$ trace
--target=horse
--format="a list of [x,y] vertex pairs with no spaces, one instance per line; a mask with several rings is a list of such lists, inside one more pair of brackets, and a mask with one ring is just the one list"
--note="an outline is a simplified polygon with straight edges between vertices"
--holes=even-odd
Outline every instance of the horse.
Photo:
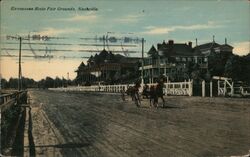
[[146,99],[149,99],[150,94],[150,90],[148,85],[146,83],[144,87],[143,86],[143,90],[142,95],[144,99],[146,96]]
[[151,86],[150,89],[150,94],[149,92],[150,96],[150,106],[152,106],[152,102],[153,102],[153,106],[158,108],[158,98],[162,98],[161,99],[163,103],[163,109],[165,106],[165,100],[163,96],[164,96],[163,89],[163,83],[159,83],[155,86]]
[[137,107],[140,107],[141,105],[140,97],[139,96],[139,92],[140,84],[135,84],[135,86],[129,86],[126,91],[127,95],[131,96],[132,101],[134,101]]

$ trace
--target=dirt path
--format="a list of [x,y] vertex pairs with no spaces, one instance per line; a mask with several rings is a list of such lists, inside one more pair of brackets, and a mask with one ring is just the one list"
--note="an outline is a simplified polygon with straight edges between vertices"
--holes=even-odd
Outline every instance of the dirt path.
[[149,108],[149,101],[144,99],[142,108],[138,108],[130,101],[123,102],[119,96],[100,94],[74,93],[69,93],[45,91],[30,91],[32,101],[33,135],[36,155],[57,156],[88,156],[113,157],[139,156],[143,157],[152,156],[156,157],[167,156],[219,156],[242,155],[247,154],[250,148],[250,104],[249,100],[243,99],[237,99],[186,97],[167,97],[167,103],[172,108],[158,108],[160,109]]

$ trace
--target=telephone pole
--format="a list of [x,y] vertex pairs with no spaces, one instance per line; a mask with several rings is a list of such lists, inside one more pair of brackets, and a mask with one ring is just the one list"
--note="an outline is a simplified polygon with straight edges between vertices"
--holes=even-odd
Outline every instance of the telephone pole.
[[142,62],[141,66],[142,64],[142,69],[141,73],[142,81],[143,82],[141,82],[143,86],[144,84],[144,38],[142,38]]
[[21,64],[21,49],[22,39],[23,38],[19,37],[19,43],[20,41],[19,46],[19,63],[18,78],[18,91],[22,90],[22,79]]

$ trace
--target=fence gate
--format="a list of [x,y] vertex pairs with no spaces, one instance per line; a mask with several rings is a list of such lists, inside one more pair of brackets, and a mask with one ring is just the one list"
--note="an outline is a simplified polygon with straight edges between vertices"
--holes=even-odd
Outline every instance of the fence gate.
[[234,95],[234,83],[233,83],[231,78],[222,77],[214,76],[213,79],[216,80],[217,80],[217,95],[220,96],[225,96],[229,95],[230,96]]
[[193,82],[194,81],[190,80],[187,82],[188,81],[182,82],[171,82],[165,83],[166,88],[165,89],[165,93],[168,95],[173,95],[188,96],[192,96],[193,94]]

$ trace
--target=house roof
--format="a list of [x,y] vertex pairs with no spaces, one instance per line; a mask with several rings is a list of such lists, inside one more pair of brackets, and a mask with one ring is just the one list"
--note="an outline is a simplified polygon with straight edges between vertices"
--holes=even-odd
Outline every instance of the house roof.
[[158,52],[154,46],[153,44],[152,46],[148,52],[147,51],[148,56],[155,57],[153,56],[158,56]]
[[215,48],[219,48],[223,49],[224,48],[228,48],[233,49],[233,47],[227,44],[225,44],[221,45],[215,42],[212,42],[204,44],[194,47],[194,53],[201,53],[201,51],[215,49]]
[[82,63],[79,65],[77,70],[74,71],[76,72],[82,70],[86,65],[85,66],[84,62],[80,62]]
[[84,62],[81,62],[80,66],[85,66]]
[[208,43],[196,46],[196,47],[193,48],[195,49],[199,49],[200,50],[205,49],[209,49],[217,47],[220,47],[221,45],[215,42],[212,42]]
[[192,47],[191,47],[185,43],[175,43],[171,44],[163,42],[163,44],[159,44],[157,45],[158,47],[158,51],[162,51],[164,55],[184,55],[186,56],[193,55],[193,52]]
[[226,47],[233,48],[232,46],[227,44],[224,44],[220,46]]
[[[134,63],[137,61],[132,59],[133,58],[128,58],[122,55],[118,54],[113,54],[111,51],[109,52],[104,49],[98,54],[95,54],[94,58],[92,55],[88,60],[88,63],[93,62],[98,65],[100,64],[107,63]],[[90,65],[89,63],[88,65]]]
[[148,52],[149,53],[157,53],[157,51],[155,47],[154,46],[153,44],[152,46]]

